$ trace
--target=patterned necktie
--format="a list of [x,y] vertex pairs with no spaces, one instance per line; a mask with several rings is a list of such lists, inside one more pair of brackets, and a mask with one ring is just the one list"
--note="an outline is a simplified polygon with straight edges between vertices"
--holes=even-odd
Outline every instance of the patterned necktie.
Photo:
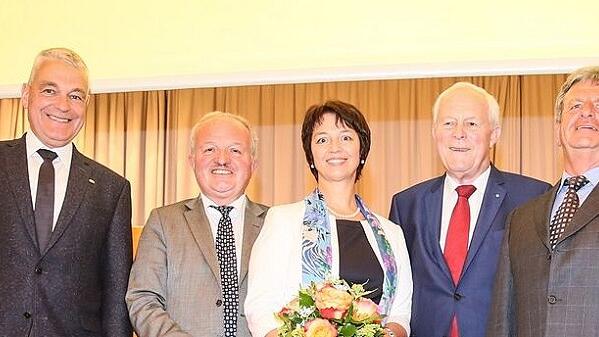
[[[475,191],[476,187],[472,185],[461,185],[456,188],[458,198],[450,219],[445,245],[444,254],[447,263],[451,273],[452,279],[457,286],[467,254],[470,222],[470,209],[468,199]],[[456,315],[454,315],[451,324],[449,337],[458,337],[459,333]]]
[[54,211],[54,207],[55,173],[52,161],[58,156],[54,151],[40,149],[36,152],[44,159],[39,171],[38,182],[34,213],[36,229],[36,233],[39,251],[42,252],[46,247],[52,232]]
[[554,249],[555,245],[569,223],[571,222],[574,215],[579,206],[579,199],[577,191],[588,183],[590,182],[584,175],[570,177],[563,184],[568,186],[563,202],[561,203],[550,224],[549,231],[549,243],[552,249]]
[[221,284],[224,303],[224,325],[225,337],[235,337],[237,330],[237,319],[239,307],[239,292],[237,268],[237,263],[235,243],[231,219],[229,214],[233,207],[231,206],[211,206],[219,211],[222,215],[218,225],[216,240],[216,249],[220,267]]

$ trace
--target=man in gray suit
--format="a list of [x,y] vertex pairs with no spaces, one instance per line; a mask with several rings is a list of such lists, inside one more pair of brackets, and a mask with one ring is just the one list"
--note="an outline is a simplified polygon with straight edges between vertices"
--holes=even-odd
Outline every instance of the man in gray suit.
[[89,97],[88,75],[85,63],[75,52],[61,47],[42,51],[36,58],[28,83],[23,86],[22,103],[27,111],[31,131],[19,139],[0,142],[0,336],[21,337],[62,337],[66,336],[131,337],[132,333],[124,300],[132,257],[131,214],[130,185],[124,178],[78,152],[72,141],[83,125]]
[[521,337],[584,337],[599,336],[599,190],[597,186],[599,182],[599,66],[580,69],[571,74],[563,85],[557,97],[555,111],[555,129],[557,144],[562,148],[564,157],[564,172],[559,182],[548,192],[515,210],[508,220],[493,297],[493,306],[487,332],[488,337],[516,336]]
[[153,210],[146,224],[140,239],[136,260],[131,271],[129,287],[126,299],[134,329],[140,337],[177,336],[251,336],[243,312],[243,305],[247,289],[247,270],[250,251],[262,225],[268,207],[250,201],[245,195],[245,189],[256,166],[256,140],[247,121],[240,116],[222,112],[213,112],[205,115],[193,128],[191,133],[189,161],[201,190],[200,196]]

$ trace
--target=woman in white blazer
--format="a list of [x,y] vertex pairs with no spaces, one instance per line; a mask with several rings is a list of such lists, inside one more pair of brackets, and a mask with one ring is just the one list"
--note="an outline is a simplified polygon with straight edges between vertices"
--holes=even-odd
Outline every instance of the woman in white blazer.
[[323,104],[309,107],[302,126],[302,142],[308,164],[317,181],[317,189],[300,202],[270,208],[260,234],[253,247],[248,274],[248,292],[245,304],[245,312],[253,337],[275,337],[279,324],[274,315],[296,295],[300,287],[324,281],[328,277],[341,278],[351,283],[366,283],[366,289],[374,291],[369,295],[379,306],[380,311],[385,317],[384,321],[386,337],[408,337],[411,306],[412,284],[410,265],[403,234],[400,228],[386,219],[369,211],[365,203],[356,193],[355,183],[359,178],[370,149],[370,130],[362,113],[350,104],[338,101],[328,101]]

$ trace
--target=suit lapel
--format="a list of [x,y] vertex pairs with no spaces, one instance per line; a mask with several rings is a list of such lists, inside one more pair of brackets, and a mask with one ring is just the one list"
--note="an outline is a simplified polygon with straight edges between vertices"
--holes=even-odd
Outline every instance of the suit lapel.
[[504,187],[504,181],[502,175],[495,167],[491,166],[491,170],[483,198],[478,218],[476,221],[472,239],[469,246],[467,256],[463,270],[462,275],[466,272],[468,267],[476,255],[489,231],[504,199],[507,192]]
[[73,150],[71,163],[65,196],[57,221],[44,254],[58,241],[65,231],[72,223],[73,218],[80,206],[83,200],[87,190],[91,183],[92,172],[90,160],[79,153],[73,145]]
[[540,203],[540,207],[533,207],[536,211],[533,215],[532,223],[534,224],[536,232],[540,240],[545,246],[550,251],[549,241],[549,237],[548,233],[551,214],[553,203],[558,190],[559,190],[561,179],[556,185],[538,199],[537,202]]
[[37,242],[35,228],[35,224],[28,171],[25,136],[3,145],[9,149],[4,153],[8,154],[2,158],[5,164],[7,178],[25,227],[32,244],[37,248]]
[[220,275],[220,270],[214,240],[214,233],[212,233],[209,221],[205,213],[203,204],[201,198],[198,197],[186,203],[188,210],[184,214],[185,218],[194,238],[206,260],[209,267],[220,285],[221,280]]
[[440,238],[441,220],[443,193],[445,174],[437,179],[425,196],[425,218],[428,217],[426,221],[428,225],[424,227],[425,231],[424,236],[425,248],[433,257],[433,259],[441,270],[443,270],[446,276],[450,282],[453,282],[439,242]]
[[566,239],[581,229],[598,216],[599,216],[599,187],[595,186],[587,198],[584,202],[576,212],[573,218],[571,223],[566,228],[563,234],[559,239],[557,244],[562,241]]
[[240,273],[239,284],[243,283],[247,275],[250,255],[252,247],[260,231],[262,224],[260,217],[264,212],[262,208],[248,199],[247,198],[244,220],[243,240],[242,247],[241,266]]

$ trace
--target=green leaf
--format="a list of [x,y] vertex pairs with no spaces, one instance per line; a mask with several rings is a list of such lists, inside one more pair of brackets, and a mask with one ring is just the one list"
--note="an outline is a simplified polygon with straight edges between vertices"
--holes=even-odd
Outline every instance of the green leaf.
[[357,330],[355,326],[351,324],[346,324],[339,329],[339,334],[340,336],[349,337],[354,336]]
[[300,292],[299,295],[299,305],[302,307],[310,307],[314,306],[314,300],[309,294],[302,292]]
[[345,323],[353,322],[352,318],[353,312],[353,302],[351,303],[349,307],[345,316]]

